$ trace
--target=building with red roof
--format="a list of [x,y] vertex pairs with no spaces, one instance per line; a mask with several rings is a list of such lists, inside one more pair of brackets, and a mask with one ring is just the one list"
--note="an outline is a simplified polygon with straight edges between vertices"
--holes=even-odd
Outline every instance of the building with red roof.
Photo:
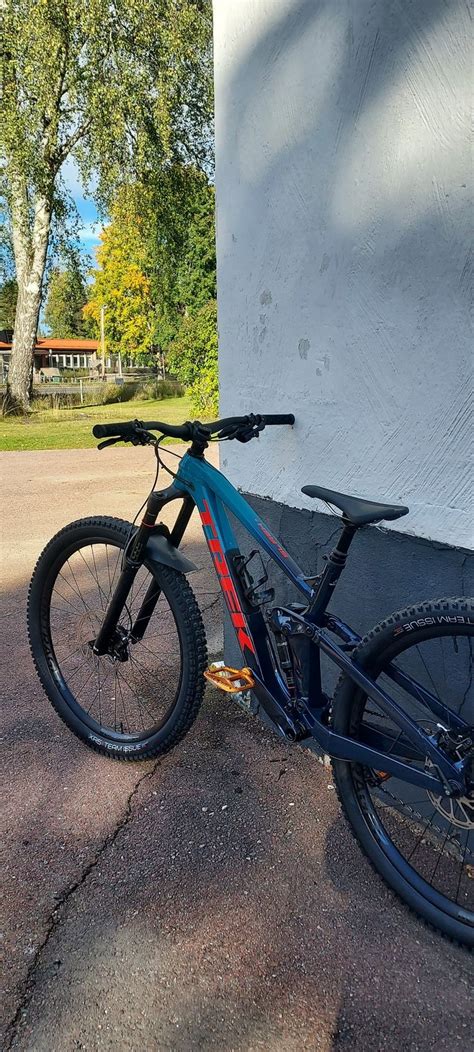
[[[98,355],[99,341],[94,339],[39,337],[36,341],[34,351],[34,367],[35,379],[39,379],[42,371],[48,369],[85,369],[96,370],[98,366]],[[0,356],[3,366],[3,374],[7,373],[11,349],[13,334],[10,330],[0,330]],[[110,360],[106,358],[106,367],[110,369]]]

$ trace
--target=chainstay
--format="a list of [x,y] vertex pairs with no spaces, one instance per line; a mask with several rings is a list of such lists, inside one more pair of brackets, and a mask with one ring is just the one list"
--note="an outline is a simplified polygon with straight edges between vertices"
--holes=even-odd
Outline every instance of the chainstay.
[[[387,789],[378,784],[377,789],[392,800],[397,804],[397,812],[399,809],[399,804],[407,817],[413,817],[417,819],[421,822],[425,822],[426,818],[404,801],[397,797]],[[456,860],[465,865],[466,855],[470,858],[474,859],[474,853],[467,846],[461,849],[461,845],[449,836],[443,845],[441,853],[445,852],[446,848],[448,844],[454,848],[462,852],[462,856],[457,856]],[[426,830],[426,839],[429,840],[429,832],[434,831],[445,837],[445,831],[435,823],[431,823],[430,828]],[[439,840],[432,839],[432,843],[439,848]],[[453,857],[452,853],[448,852],[449,857]]]

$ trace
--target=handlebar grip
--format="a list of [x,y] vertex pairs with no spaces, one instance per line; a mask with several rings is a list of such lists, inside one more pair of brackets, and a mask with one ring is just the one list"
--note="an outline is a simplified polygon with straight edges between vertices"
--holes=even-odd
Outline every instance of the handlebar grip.
[[122,423],[98,424],[94,425],[92,431],[95,438],[105,438],[109,437],[120,438],[131,441],[137,433],[137,428],[146,431],[160,431],[163,435],[171,437],[179,438],[186,441],[192,438],[192,428],[190,424],[186,423],[182,425],[170,425],[163,422],[155,421],[144,422],[135,420]]
[[130,435],[133,421],[124,423],[106,424],[97,424],[93,426],[92,432],[95,438],[120,437]]
[[266,425],[294,425],[295,421],[295,417],[294,414],[263,414],[263,418]]

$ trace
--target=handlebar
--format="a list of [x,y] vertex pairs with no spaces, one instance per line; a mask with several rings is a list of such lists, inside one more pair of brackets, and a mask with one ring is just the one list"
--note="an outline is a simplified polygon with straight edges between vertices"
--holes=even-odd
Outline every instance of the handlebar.
[[102,424],[95,424],[92,430],[94,437],[99,438],[116,437],[130,440],[135,428],[139,427],[142,431],[153,430],[157,430],[166,436],[180,438],[187,440],[191,438],[191,425],[187,423],[177,426],[159,422],[145,422],[134,420],[122,423]]
[[261,423],[265,426],[270,425],[292,425],[296,422],[294,414],[265,414],[263,415],[234,417],[222,419],[209,424],[204,424],[203,426],[210,429],[212,433],[234,426],[238,427],[239,425],[246,426],[250,425],[253,421]]
[[293,414],[278,414],[252,415],[224,418],[211,423],[187,422],[181,425],[171,425],[163,422],[155,421],[144,422],[135,420],[122,423],[96,424],[92,430],[94,437],[101,439],[108,438],[116,438],[130,441],[141,432],[152,431],[159,431],[163,435],[189,441],[193,439],[198,428],[203,435],[206,431],[209,435],[230,429],[246,428],[254,426],[264,427],[268,425],[292,425],[296,422]]

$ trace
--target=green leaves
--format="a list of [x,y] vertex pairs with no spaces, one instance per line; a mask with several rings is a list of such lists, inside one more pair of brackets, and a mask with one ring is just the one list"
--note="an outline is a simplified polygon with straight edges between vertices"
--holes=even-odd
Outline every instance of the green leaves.
[[184,385],[190,389],[193,407],[196,412],[205,410],[210,413],[218,413],[218,348],[217,325],[217,303],[213,299],[194,314],[184,319],[179,332],[168,351],[168,363],[171,370]]
[[[214,229],[214,191],[203,174],[190,166],[173,165],[145,185],[141,183],[122,187],[115,199],[111,212],[111,222],[102,235],[97,257],[98,269],[94,270],[89,300],[85,313],[98,326],[101,306],[106,304],[105,327],[109,349],[151,362],[157,350],[170,350],[169,360],[176,363],[172,339],[186,341],[195,315],[209,304],[209,308],[196,321],[196,333],[203,351],[196,360],[206,377],[206,385],[196,397],[205,399],[206,406],[215,398],[217,342],[215,319],[216,272]],[[197,374],[185,366],[186,352],[180,379],[197,392],[199,386]],[[207,375],[207,355],[210,363]]]
[[14,328],[18,289],[17,284],[15,279],[9,278],[0,285],[0,330],[4,329],[8,330]]
[[[153,184],[175,166],[192,165],[194,170],[210,171],[212,150],[211,0],[6,0],[2,6],[2,120],[0,130],[0,183],[8,206],[21,308],[17,313],[9,379],[11,402],[24,411],[28,407],[33,347],[50,233],[68,213],[68,199],[60,180],[61,167],[70,155],[76,160],[85,188],[91,188],[101,210],[107,213],[121,186],[132,183]],[[114,341],[124,340],[140,354],[152,346],[154,320],[150,305],[150,280],[141,262],[131,263],[128,274],[123,262],[119,283],[106,290],[107,298],[116,301]]]
[[102,232],[100,245],[97,251],[98,268],[92,272],[93,279],[89,292],[89,299],[84,311],[85,318],[94,321],[98,332],[101,308],[105,307],[105,332],[108,350],[121,353],[136,359],[145,357],[151,353],[153,329],[153,308],[150,294],[151,288],[150,280],[145,272],[147,251],[143,233],[144,223],[142,211],[146,205],[146,192],[141,188],[124,187],[118,196],[112,214],[112,221]]
[[86,336],[87,332],[87,323],[82,313],[86,302],[86,294],[85,283],[79,269],[71,267],[65,270],[54,268],[51,274],[45,310],[45,321],[52,337],[62,338]]
[[212,104],[211,47],[211,4],[186,0],[96,0],[8,0],[4,20],[3,82],[4,110],[2,149],[12,179],[24,178],[30,191],[46,192],[68,154],[74,153],[86,182],[94,171],[98,174],[98,196],[105,206],[126,175],[136,178],[157,169],[168,159],[184,157],[199,165],[209,159]]

